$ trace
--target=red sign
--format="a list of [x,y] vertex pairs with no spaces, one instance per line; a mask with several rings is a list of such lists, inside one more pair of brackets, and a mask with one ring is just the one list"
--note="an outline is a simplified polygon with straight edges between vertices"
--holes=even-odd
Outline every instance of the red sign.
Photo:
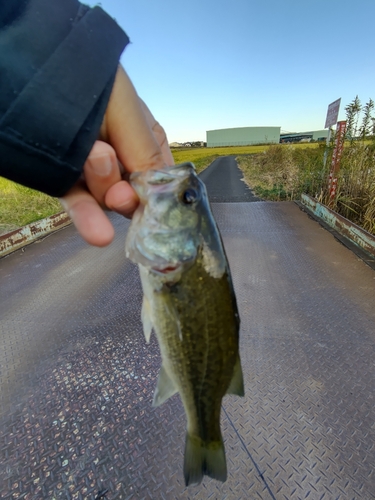
[[325,125],[325,128],[328,128],[337,123],[338,116],[341,100],[341,98],[340,98],[329,105],[328,107]]
[[335,197],[337,185],[337,173],[339,169],[340,163],[341,158],[344,145],[346,129],[346,121],[337,122],[335,142],[334,147],[331,164],[331,168],[330,172],[328,185],[331,199]]

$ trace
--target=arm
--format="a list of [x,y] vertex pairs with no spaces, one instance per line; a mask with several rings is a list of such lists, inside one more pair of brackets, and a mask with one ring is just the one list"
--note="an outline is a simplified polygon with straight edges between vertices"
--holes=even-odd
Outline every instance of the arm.
[[139,202],[132,188],[122,177],[119,160],[128,172],[150,168],[157,168],[173,162],[164,131],[138,96],[124,70],[118,66],[118,60],[128,38],[111,18],[98,8],[90,9],[73,0],[12,0],[11,7],[0,4],[0,75],[7,75],[0,82],[0,175],[60,198],[83,238],[92,245],[103,246],[109,244],[114,235],[113,228],[102,209],[107,208],[130,217]]
[[11,2],[2,2],[0,10],[0,72],[2,76],[0,84],[0,175],[54,196],[63,196],[80,176],[84,162],[98,136],[114,81],[120,55],[129,40],[125,34],[111,18],[99,7],[92,9],[82,5],[76,0],[19,0]]

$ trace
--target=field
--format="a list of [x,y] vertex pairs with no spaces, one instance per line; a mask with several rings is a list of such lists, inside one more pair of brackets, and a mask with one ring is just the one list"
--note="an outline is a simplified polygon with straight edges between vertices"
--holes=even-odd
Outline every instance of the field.
[[[59,201],[44,194],[17,184],[0,177],[0,234],[4,233],[62,211]],[[268,146],[252,146],[248,147],[208,148],[194,148],[178,149],[171,150],[176,163],[180,163],[190,161],[196,165],[198,171],[202,171],[206,167],[218,156],[231,154],[236,155],[256,153],[264,150]]]
[[193,162],[198,172],[199,173],[217,158],[221,156],[234,155],[250,155],[262,152],[269,148],[269,145],[256,145],[254,146],[239,146],[229,147],[207,148],[180,148],[172,149],[172,153],[176,164],[187,162]]

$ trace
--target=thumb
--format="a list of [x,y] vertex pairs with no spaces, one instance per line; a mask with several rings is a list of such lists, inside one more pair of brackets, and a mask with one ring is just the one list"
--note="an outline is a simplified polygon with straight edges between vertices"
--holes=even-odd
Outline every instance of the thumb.
[[101,137],[115,149],[118,159],[128,172],[142,171],[144,170],[161,168],[165,166],[162,151],[148,123],[139,98],[131,81],[121,66],[119,66],[116,76],[112,92],[101,131]]

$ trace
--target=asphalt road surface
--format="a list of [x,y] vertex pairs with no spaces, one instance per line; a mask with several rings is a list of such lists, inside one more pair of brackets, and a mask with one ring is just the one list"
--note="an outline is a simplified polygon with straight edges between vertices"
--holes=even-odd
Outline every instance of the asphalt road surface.
[[[137,268],[125,259],[123,250],[128,221],[112,214],[117,239],[106,249],[95,249],[82,242],[72,225],[0,260],[0,499],[91,499],[99,498],[114,499],[281,499],[375,499],[375,376],[375,273],[293,203],[241,202],[237,201],[248,194],[232,160],[220,160],[205,173],[210,195],[220,197],[223,172],[239,182],[226,185],[225,202],[213,203],[213,211],[220,228],[232,270],[241,318],[241,350],[246,392],[244,399],[229,395],[223,402],[222,423],[228,466],[228,480],[224,484],[205,478],[201,485],[185,489],[182,471],[185,431],[185,418],[178,394],[156,410],[151,405],[160,359],[155,337],[146,345],[140,324],[141,291]],[[236,203],[229,202],[232,188]],[[236,191],[240,183],[244,192]]]
[[243,177],[241,170],[239,169],[235,160],[235,156],[219,157],[207,168],[200,174],[201,178],[205,182],[211,203],[233,202],[247,202],[260,201],[259,198],[255,197],[251,190],[242,179]]

